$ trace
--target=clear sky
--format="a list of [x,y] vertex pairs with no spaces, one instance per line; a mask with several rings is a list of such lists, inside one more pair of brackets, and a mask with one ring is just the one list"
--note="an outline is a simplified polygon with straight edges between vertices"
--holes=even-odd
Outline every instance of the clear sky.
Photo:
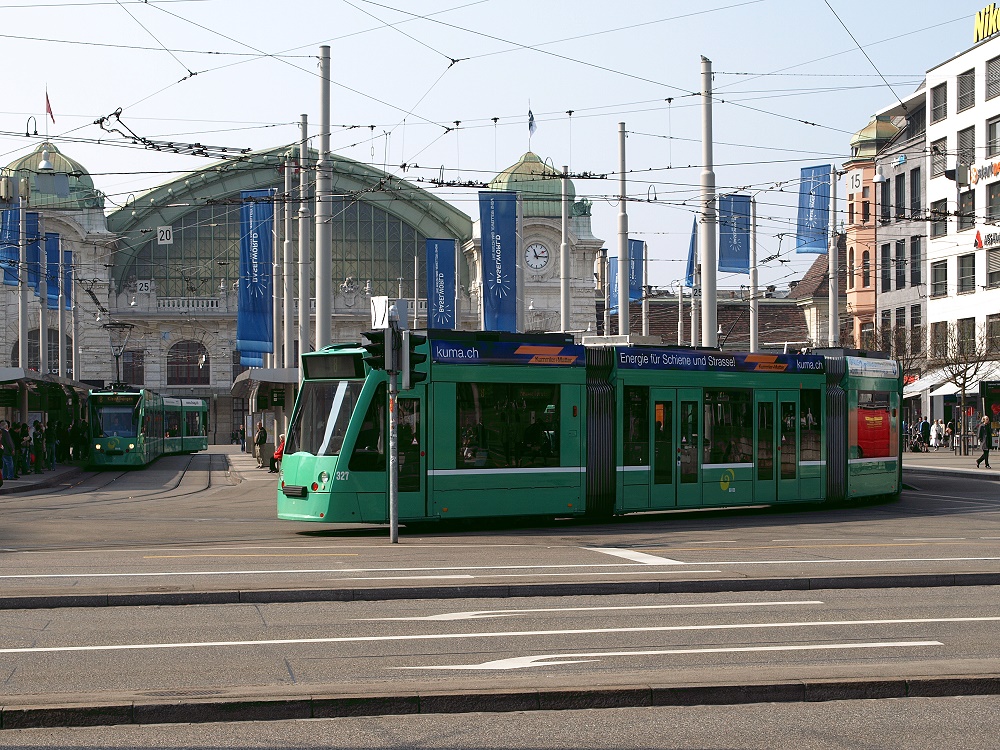
[[[141,150],[93,123],[120,108],[122,122],[143,137],[259,150],[298,140],[298,116],[306,112],[315,135],[319,114],[318,46],[332,46],[332,150],[413,180],[444,177],[448,181],[485,182],[528,150],[527,111],[532,108],[538,126],[529,148],[558,168],[608,177],[575,181],[577,193],[593,200],[593,230],[615,252],[617,228],[618,122],[626,122],[630,235],[648,242],[652,284],[665,285],[683,275],[701,165],[700,57],[711,58],[715,72],[714,151],[719,192],[746,188],[758,194],[758,257],[778,256],[761,268],[761,282],[782,285],[801,276],[815,256],[792,254],[797,181],[801,166],[847,160],[850,137],[878,111],[917,87],[927,69],[972,46],[974,16],[984,3],[850,0],[394,0],[154,0],[0,1],[0,35],[6,67],[0,116],[0,164],[34,149],[47,130],[63,152],[84,164],[108,199],[108,209],[185,171],[206,166],[206,159]],[[475,188],[442,187],[433,191],[476,218]],[[724,273],[719,289],[738,289],[749,277]],[[34,115],[41,136],[25,138],[26,122]],[[44,117],[46,86],[56,122]]]

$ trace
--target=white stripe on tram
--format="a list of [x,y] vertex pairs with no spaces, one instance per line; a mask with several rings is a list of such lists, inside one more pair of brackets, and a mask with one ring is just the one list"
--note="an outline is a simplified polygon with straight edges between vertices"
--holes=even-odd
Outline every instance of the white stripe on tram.
[[458,476],[481,475],[528,474],[567,473],[586,473],[586,467],[580,466],[576,467],[520,467],[485,469],[480,468],[460,469],[430,469],[426,473],[431,476]]

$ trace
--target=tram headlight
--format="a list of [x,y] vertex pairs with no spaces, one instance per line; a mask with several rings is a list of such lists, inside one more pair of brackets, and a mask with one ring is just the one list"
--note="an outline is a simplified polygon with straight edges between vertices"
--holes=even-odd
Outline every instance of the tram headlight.
[[330,477],[328,473],[323,470],[319,475],[318,479],[320,483],[324,484],[329,481]]
[[100,445],[99,443],[94,445],[95,450],[96,450],[100,451],[102,448],[101,443]]
[[128,449],[131,450],[135,448],[135,447],[134,443],[130,443],[128,446]]

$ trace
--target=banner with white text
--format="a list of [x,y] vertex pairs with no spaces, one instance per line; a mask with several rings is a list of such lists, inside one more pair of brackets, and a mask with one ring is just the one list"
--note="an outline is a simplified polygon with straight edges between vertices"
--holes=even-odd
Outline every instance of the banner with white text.
[[484,267],[483,282],[484,330],[515,332],[517,327],[517,289],[516,266],[517,234],[517,196],[516,192],[481,191],[479,195],[481,234]]
[[273,352],[272,286],[273,223],[274,213],[273,199],[274,189],[241,191],[240,224],[241,230],[238,293],[237,334],[237,348],[243,356],[255,357],[265,352]]
[[427,328],[452,330],[456,328],[456,244],[454,239],[426,239]]

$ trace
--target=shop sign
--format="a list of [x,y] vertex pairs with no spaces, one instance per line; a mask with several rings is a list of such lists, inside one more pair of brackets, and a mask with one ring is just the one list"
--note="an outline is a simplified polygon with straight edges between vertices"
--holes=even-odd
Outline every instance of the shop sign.
[[997,8],[994,2],[976,13],[974,24],[974,43],[976,44],[994,35],[1000,30],[1000,9]]
[[981,180],[989,179],[995,177],[1000,176],[1000,161],[994,162],[978,167],[970,167],[970,173],[969,178],[970,184],[975,185]]
[[1000,246],[1000,232],[989,232],[984,235],[977,229],[974,245],[975,249],[981,249],[986,248],[991,249]]

